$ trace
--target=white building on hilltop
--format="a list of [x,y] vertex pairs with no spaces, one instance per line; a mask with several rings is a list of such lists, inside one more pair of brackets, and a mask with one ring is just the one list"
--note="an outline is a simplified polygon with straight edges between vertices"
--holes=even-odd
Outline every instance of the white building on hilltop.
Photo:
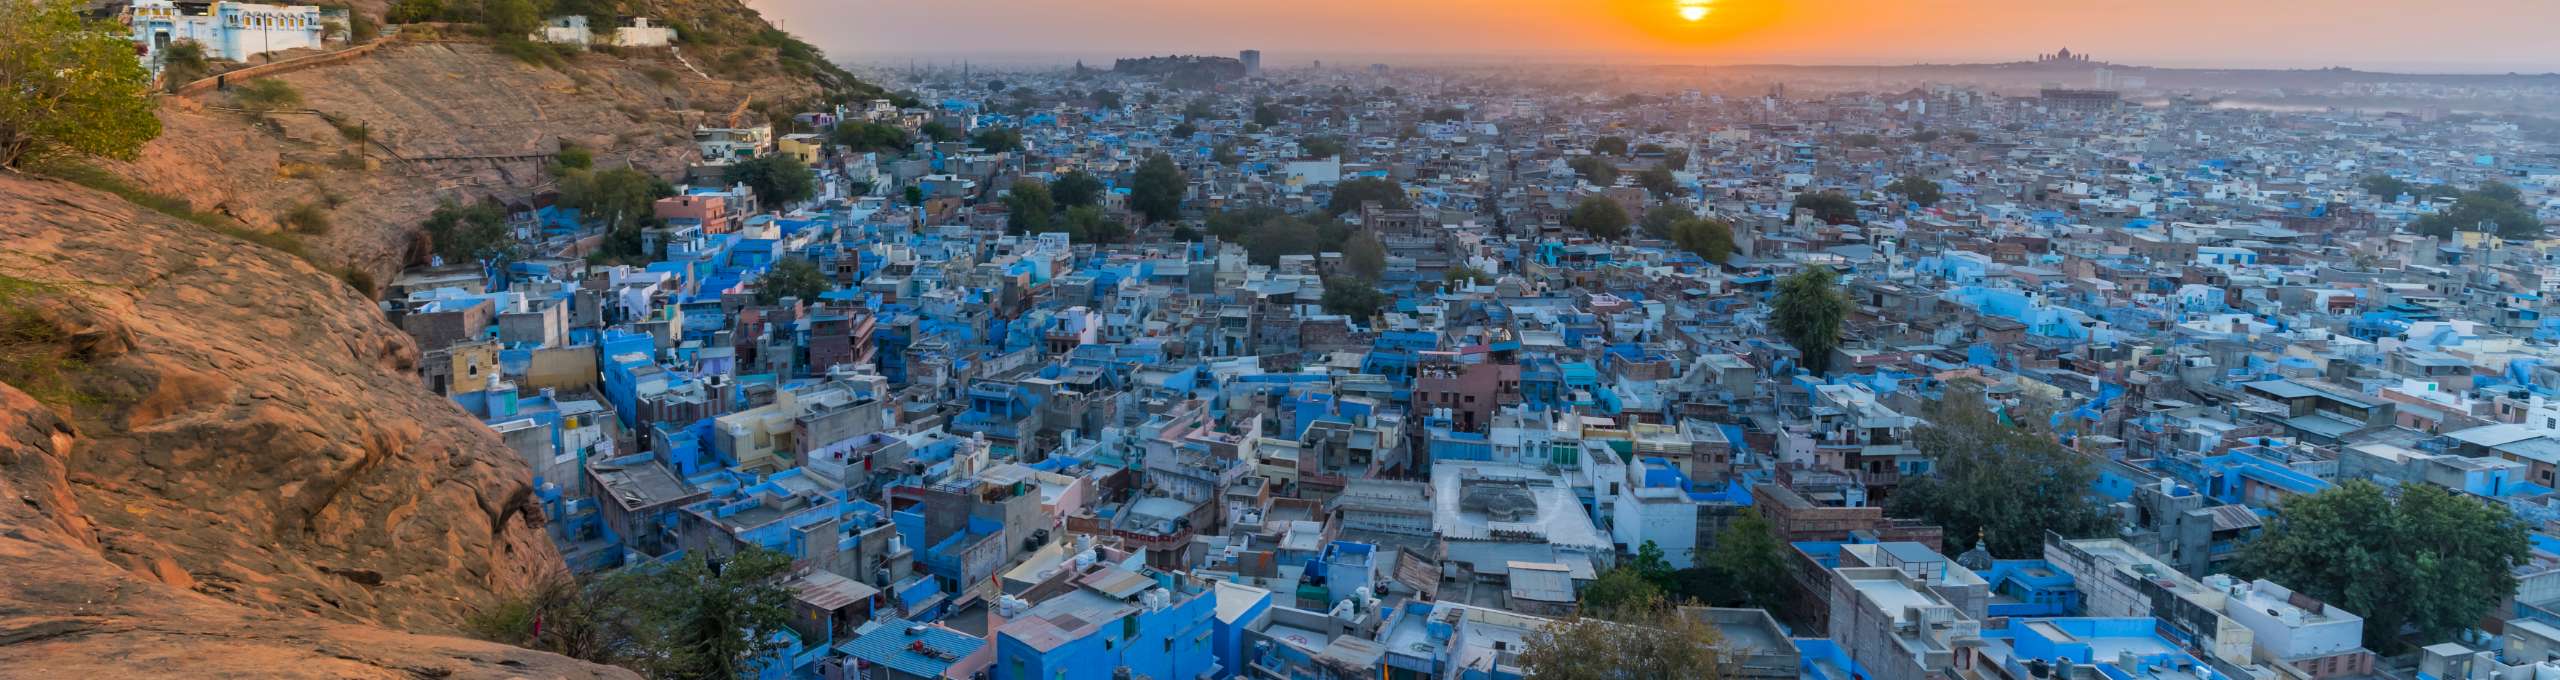
[[141,46],[143,60],[157,69],[166,48],[180,41],[193,41],[203,46],[206,57],[245,62],[255,55],[288,50],[322,47],[326,26],[331,22],[316,5],[274,5],[221,1],[208,3],[165,0],[134,0],[126,16],[134,40]]
[[529,36],[532,40],[580,46],[605,45],[620,47],[665,47],[671,45],[676,37],[673,28],[654,25],[645,17],[633,19],[631,25],[613,29],[609,32],[600,34],[590,29],[588,16],[571,14],[548,18],[543,27]]

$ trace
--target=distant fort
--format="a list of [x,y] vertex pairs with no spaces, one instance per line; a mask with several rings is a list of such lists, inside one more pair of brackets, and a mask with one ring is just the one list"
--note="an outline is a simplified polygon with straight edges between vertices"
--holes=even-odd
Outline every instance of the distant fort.
[[2039,54],[2035,61],[2041,64],[2083,64],[2094,63],[2093,59],[2087,54],[2075,54],[2066,47],[2061,49],[2054,53]]

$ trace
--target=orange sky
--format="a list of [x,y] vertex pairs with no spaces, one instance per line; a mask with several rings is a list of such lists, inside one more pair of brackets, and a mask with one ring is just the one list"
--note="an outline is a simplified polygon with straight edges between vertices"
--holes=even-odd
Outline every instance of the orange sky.
[[1173,52],[1227,54],[1247,47],[1263,49],[1270,65],[1291,65],[1326,56],[1463,55],[1631,56],[1681,63],[1887,63],[2006,60],[2065,46],[2120,62],[2171,66],[2354,67],[2454,71],[2560,70],[2560,0],[1714,0],[1715,12],[1695,25],[1678,19],[1676,0],[748,0],[789,29],[841,58],[988,55],[1101,58]]

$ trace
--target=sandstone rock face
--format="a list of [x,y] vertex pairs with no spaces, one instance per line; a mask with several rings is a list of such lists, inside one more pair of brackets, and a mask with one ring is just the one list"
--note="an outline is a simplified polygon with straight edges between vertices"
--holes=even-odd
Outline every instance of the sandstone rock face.
[[121,677],[138,673],[280,677],[613,676],[616,670],[486,643],[389,631],[454,631],[474,609],[559,567],[522,463],[492,434],[451,404],[415,386],[415,349],[352,289],[294,257],[131,206],[113,196],[61,183],[1,174],[0,273],[11,279],[1,302],[44,324],[76,366],[42,404],[14,388],[0,389],[0,500],[0,542],[0,677]]
[[[220,92],[162,99],[163,134],[144,148],[138,161],[111,165],[139,185],[186,200],[201,211],[232,216],[253,228],[283,231],[282,216],[302,204],[326,205],[332,228],[303,238],[330,264],[357,267],[386,282],[407,261],[422,258],[416,227],[441,201],[519,200],[553,188],[554,178],[538,163],[521,157],[462,161],[462,157],[511,157],[554,154],[565,141],[594,151],[598,167],[636,166],[666,177],[678,171],[692,152],[690,131],[698,124],[721,124],[748,94],[793,90],[753,89],[697,76],[663,52],[582,55],[555,67],[533,65],[470,42],[400,42],[347,62],[276,76],[301,95],[301,109],[255,117],[232,109],[231,95]],[[341,126],[363,128],[361,141],[340,130]]]

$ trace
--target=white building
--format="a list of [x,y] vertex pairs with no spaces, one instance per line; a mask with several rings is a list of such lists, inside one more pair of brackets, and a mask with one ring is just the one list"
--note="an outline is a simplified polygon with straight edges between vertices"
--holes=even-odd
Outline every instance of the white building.
[[573,15],[552,16],[541,29],[530,35],[530,39],[558,44],[586,46],[591,45],[608,45],[618,47],[666,47],[674,42],[676,35],[672,28],[652,24],[648,17],[634,18],[631,25],[613,29],[609,32],[600,34],[591,29],[587,15]]
[[193,41],[203,46],[207,57],[243,62],[259,54],[296,49],[320,48],[328,22],[319,7],[310,5],[285,6],[221,1],[208,4],[190,3],[181,4],[170,0],[135,0],[125,16],[134,40],[142,47],[144,61],[157,69],[167,47],[180,41]]

